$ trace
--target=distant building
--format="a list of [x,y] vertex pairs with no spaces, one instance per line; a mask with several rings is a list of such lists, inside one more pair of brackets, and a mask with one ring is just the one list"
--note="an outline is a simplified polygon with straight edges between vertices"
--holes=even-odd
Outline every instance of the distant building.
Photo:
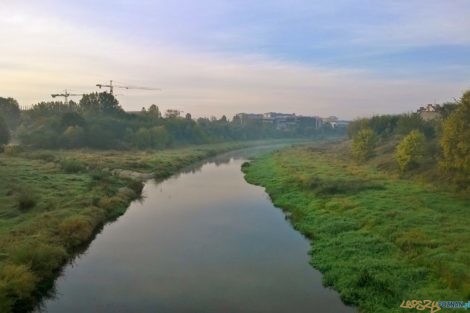
[[166,109],[165,116],[167,118],[176,118],[180,117],[181,113],[181,111],[179,110],[172,109],[168,109],[167,111]]
[[417,112],[421,117],[422,119],[426,121],[433,120],[440,117],[441,115],[439,111],[440,107],[439,105],[429,104],[425,105],[427,106],[420,107],[417,111]]
[[310,126],[316,129],[320,128],[323,125],[321,117],[311,116],[299,116],[295,114],[286,113],[270,112],[261,114],[241,113],[235,115],[234,120],[238,120],[241,124],[245,124],[249,121],[258,121],[260,122],[274,125],[275,128],[279,130],[287,130],[292,128],[298,125],[306,126]]
[[349,125],[349,121],[341,120],[337,119],[339,118],[335,116],[329,116],[331,117],[323,118],[322,120],[325,125],[329,125],[332,128],[345,128]]
[[330,122],[330,124],[332,127],[333,128],[344,128],[348,127],[349,123],[350,123],[349,121],[341,120],[336,120],[338,121]]
[[241,122],[239,123],[245,124],[247,121],[252,120],[260,120],[263,118],[263,114],[244,113],[239,113],[234,116],[234,120],[238,120]]

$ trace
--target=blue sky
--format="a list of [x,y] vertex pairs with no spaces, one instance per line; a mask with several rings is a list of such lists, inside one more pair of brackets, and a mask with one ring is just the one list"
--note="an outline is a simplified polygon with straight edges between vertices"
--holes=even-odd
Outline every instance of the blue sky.
[[[123,95],[120,101],[128,110],[155,103],[165,108],[175,107],[200,115],[232,114],[239,111],[291,111],[303,114],[336,115],[346,118],[381,113],[394,113],[412,110],[427,102],[451,100],[470,86],[470,2],[465,0],[421,1],[302,1],[153,1],[107,0],[61,1],[47,0],[39,2],[7,0],[0,5],[0,31],[1,47],[9,42],[17,42],[16,48],[7,47],[4,57],[0,56],[0,66],[11,79],[4,82],[12,94],[27,104],[47,98],[48,93],[64,87],[83,92],[92,87],[91,81],[113,79],[134,84],[157,85],[163,88],[162,94],[134,93]],[[25,79],[31,86],[28,92],[14,86]]]

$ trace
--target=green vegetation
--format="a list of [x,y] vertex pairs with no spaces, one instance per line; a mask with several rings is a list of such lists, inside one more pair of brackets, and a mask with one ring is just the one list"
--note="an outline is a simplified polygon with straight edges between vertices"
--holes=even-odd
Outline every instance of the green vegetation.
[[449,116],[443,123],[443,133],[441,141],[443,152],[442,164],[445,169],[453,173],[454,175],[461,184],[470,185],[470,100],[470,91],[467,91],[462,98],[459,106]]
[[375,134],[372,129],[368,128],[362,128],[358,132],[354,134],[352,146],[352,152],[355,159],[359,161],[364,161],[368,159],[372,156],[376,143],[377,139]]
[[195,162],[228,150],[256,144],[239,142],[259,139],[308,138],[331,135],[341,135],[342,130],[328,128],[317,129],[308,123],[300,123],[294,127],[279,129],[273,125],[259,120],[248,121],[208,118],[193,119],[189,113],[183,118],[177,110],[168,110],[163,117],[156,104],[139,112],[128,113],[124,111],[112,94],[104,92],[84,95],[79,103],[42,102],[27,110],[20,111],[18,102],[11,98],[0,98],[0,312],[26,312],[42,293],[50,288],[54,277],[61,266],[91,240],[95,232],[106,222],[122,214],[130,202],[141,194],[142,180],[152,177],[164,178]]
[[416,166],[423,156],[424,152],[425,137],[421,132],[417,130],[412,130],[409,134],[405,136],[402,140],[397,146],[395,154],[396,160],[402,172],[408,169],[413,166]]
[[2,115],[0,113],[0,146],[1,146],[8,143],[10,139],[10,133],[6,123]]
[[375,164],[383,162],[382,153],[387,150],[387,159],[393,153],[395,145],[379,149],[376,156],[367,164],[361,165],[350,161],[349,142],[332,148],[300,147],[283,150],[257,159],[243,167],[248,182],[264,186],[275,204],[287,211],[294,227],[312,240],[311,263],[323,273],[324,284],[335,288],[346,303],[357,305],[362,312],[379,313],[403,312],[399,307],[402,300],[440,300],[449,299],[470,300],[470,202],[468,196],[443,191],[434,185],[421,183],[411,179],[398,179],[378,169]]
[[0,312],[25,312],[37,301],[38,297],[50,288],[59,269],[88,243],[104,223],[117,217],[125,211],[131,201],[139,196],[143,186],[141,180],[148,176],[143,173],[150,173],[157,178],[162,178],[172,174],[178,170],[204,158],[230,150],[260,144],[260,142],[203,145],[160,151],[136,151],[130,152],[111,151],[66,150],[58,151],[13,149],[14,145],[6,147],[12,151],[0,155]]
[[[34,105],[31,109],[20,112],[16,101],[10,98],[6,99],[0,97],[0,115],[5,112],[14,117],[14,122],[9,127],[11,131],[15,130],[14,137],[19,143],[29,147],[51,149],[64,149],[85,148],[126,150],[133,149],[160,149],[195,144],[218,143],[231,141],[273,139],[280,138],[308,138],[333,135],[343,135],[344,129],[340,128],[336,129],[325,127],[316,130],[311,121],[301,121],[294,126],[283,128],[278,128],[272,123],[266,123],[259,119],[243,121],[237,118],[230,121],[223,115],[220,119],[212,118],[199,118],[195,121],[189,113],[184,117],[180,116],[180,112],[176,110],[168,110],[163,117],[156,105],[150,106],[148,110],[144,108],[139,112],[128,113],[123,110],[112,94],[104,92],[83,95],[79,103],[71,102],[65,104],[61,102],[44,102]],[[0,127],[0,140],[3,133]]]
[[3,116],[9,129],[15,130],[18,125],[20,121],[20,111],[18,103],[15,99],[11,98],[6,98],[0,97],[0,116]]
[[435,107],[434,118],[424,120],[419,113],[396,115],[386,115],[360,119],[351,122],[348,128],[348,135],[353,140],[352,144],[346,143],[343,148],[350,146],[351,154],[345,149],[341,152],[343,159],[352,155],[356,159],[361,162],[367,162],[391,173],[399,173],[404,177],[420,178],[426,181],[438,183],[464,191],[470,187],[470,91],[467,91],[456,103],[448,103]]

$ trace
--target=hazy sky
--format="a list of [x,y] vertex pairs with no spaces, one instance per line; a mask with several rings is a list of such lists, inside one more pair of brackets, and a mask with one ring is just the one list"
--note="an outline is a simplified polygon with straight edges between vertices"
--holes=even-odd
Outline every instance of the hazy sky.
[[470,88],[470,0],[379,1],[375,0],[330,0],[324,1],[302,0],[241,1],[207,0],[168,1],[132,0],[40,0],[0,0],[0,96],[14,96],[23,106],[51,99],[50,94],[59,92],[66,88],[76,93],[96,91],[95,84],[113,79],[124,84],[160,87],[162,91],[117,90],[119,102],[126,110],[134,110],[155,103],[162,109],[175,108],[200,116],[269,111],[294,112],[306,115],[336,115],[344,119],[373,114],[411,111],[426,103],[448,101]]

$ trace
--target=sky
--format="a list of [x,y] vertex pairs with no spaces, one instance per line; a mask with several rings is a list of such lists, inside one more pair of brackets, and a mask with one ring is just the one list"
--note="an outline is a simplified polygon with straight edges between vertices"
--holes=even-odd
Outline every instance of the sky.
[[425,104],[452,101],[470,87],[470,1],[466,0],[330,0],[326,1],[304,0],[230,0],[175,0],[171,1],[147,0],[40,0],[0,0],[0,96],[16,98],[22,106],[52,100],[50,94],[68,90],[77,94],[98,91],[96,83],[105,83],[112,79],[122,85],[128,85],[161,88],[161,91],[116,89],[117,98],[125,110],[137,110],[155,103],[161,110],[178,109],[196,116],[230,116],[239,112],[259,113],[272,111],[323,116],[334,115],[344,119],[381,114],[410,112]]

